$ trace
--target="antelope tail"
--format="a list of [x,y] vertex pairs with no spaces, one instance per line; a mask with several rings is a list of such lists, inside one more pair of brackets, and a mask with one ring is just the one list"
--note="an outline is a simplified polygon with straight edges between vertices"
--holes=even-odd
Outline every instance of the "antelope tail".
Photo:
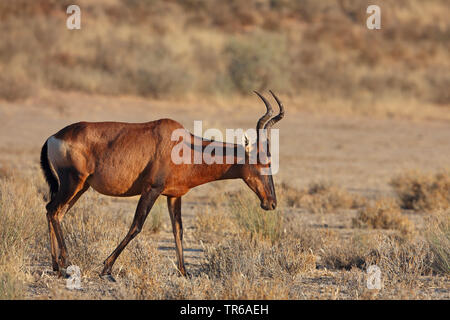
[[50,189],[51,199],[53,199],[59,188],[59,182],[57,176],[54,174],[56,173],[48,159],[48,145],[47,141],[46,141],[42,148],[41,152],[40,161],[41,168],[43,172],[48,185],[49,185]]

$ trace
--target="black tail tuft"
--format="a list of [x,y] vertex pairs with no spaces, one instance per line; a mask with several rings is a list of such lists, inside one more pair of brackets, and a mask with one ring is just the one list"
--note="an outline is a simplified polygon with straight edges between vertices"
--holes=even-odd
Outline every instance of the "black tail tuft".
[[51,169],[50,164],[48,158],[48,152],[47,143],[46,141],[42,148],[41,152],[40,163],[46,180],[50,188],[50,192],[52,200],[59,188],[59,184],[57,179],[54,175],[52,170]]

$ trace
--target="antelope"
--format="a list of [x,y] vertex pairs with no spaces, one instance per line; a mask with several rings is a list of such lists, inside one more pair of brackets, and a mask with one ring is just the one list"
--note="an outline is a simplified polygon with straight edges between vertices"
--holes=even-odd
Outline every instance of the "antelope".
[[[210,164],[174,164],[171,160],[171,150],[178,141],[171,141],[171,133],[178,129],[185,130],[191,139],[200,139],[202,148],[216,141],[194,136],[179,123],[170,119],[164,119],[143,123],[103,122],[80,122],[69,125],[47,139],[41,150],[41,167],[50,189],[50,200],[46,207],[53,270],[60,276],[65,276],[68,263],[68,255],[61,228],[61,223],[65,214],[90,187],[104,195],[120,197],[140,196],[131,226],[127,234],[106,260],[100,276],[115,281],[111,274],[112,268],[117,258],[131,240],[139,234],[150,211],[157,198],[162,195],[166,196],[175,242],[178,269],[181,275],[186,276],[183,253],[183,233],[181,213],[181,198],[192,188],[209,182],[226,179],[242,179],[246,184],[258,197],[264,210],[274,210],[277,202],[270,164],[271,159],[268,144],[264,144],[260,133],[268,130],[284,117],[284,107],[276,95],[270,90],[279,107],[279,114],[272,118],[273,109],[268,101],[259,93],[255,91],[266,107],[266,113],[258,120],[256,128],[257,134],[256,142],[252,142],[246,137],[243,145],[239,144],[219,142],[223,148],[241,149],[246,159],[235,159],[234,163]],[[250,150],[256,147],[258,160],[253,164],[248,161]],[[191,156],[203,151],[190,147]],[[264,168],[269,170],[269,174],[260,174]]]

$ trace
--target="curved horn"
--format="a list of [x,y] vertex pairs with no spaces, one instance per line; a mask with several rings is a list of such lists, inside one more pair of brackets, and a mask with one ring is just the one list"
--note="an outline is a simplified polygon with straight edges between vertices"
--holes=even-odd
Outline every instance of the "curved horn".
[[280,110],[279,114],[268,121],[264,127],[264,129],[269,129],[276,123],[281,120],[284,116],[284,108],[282,103],[274,93],[270,90],[269,91],[275,99],[280,109]]
[[273,110],[270,104],[261,94],[256,91],[254,91],[261,99],[264,103],[266,107],[266,113],[258,120],[256,130],[257,128],[257,132],[259,132],[259,129],[263,129],[263,126],[266,121],[272,116],[273,112]]

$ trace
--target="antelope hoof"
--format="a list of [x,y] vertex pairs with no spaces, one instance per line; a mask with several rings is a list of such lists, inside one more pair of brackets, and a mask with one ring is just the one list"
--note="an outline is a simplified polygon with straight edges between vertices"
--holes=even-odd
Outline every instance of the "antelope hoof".
[[117,282],[114,277],[110,274],[101,274],[100,277],[101,279],[106,280],[110,282],[114,282],[113,283]]
[[179,269],[179,274],[184,277],[187,278],[190,276],[186,271],[185,268],[181,268],[183,269]]
[[56,271],[58,271],[58,277],[61,278],[65,278],[65,279],[69,278],[69,274],[68,276],[66,268],[58,268],[60,269]]

